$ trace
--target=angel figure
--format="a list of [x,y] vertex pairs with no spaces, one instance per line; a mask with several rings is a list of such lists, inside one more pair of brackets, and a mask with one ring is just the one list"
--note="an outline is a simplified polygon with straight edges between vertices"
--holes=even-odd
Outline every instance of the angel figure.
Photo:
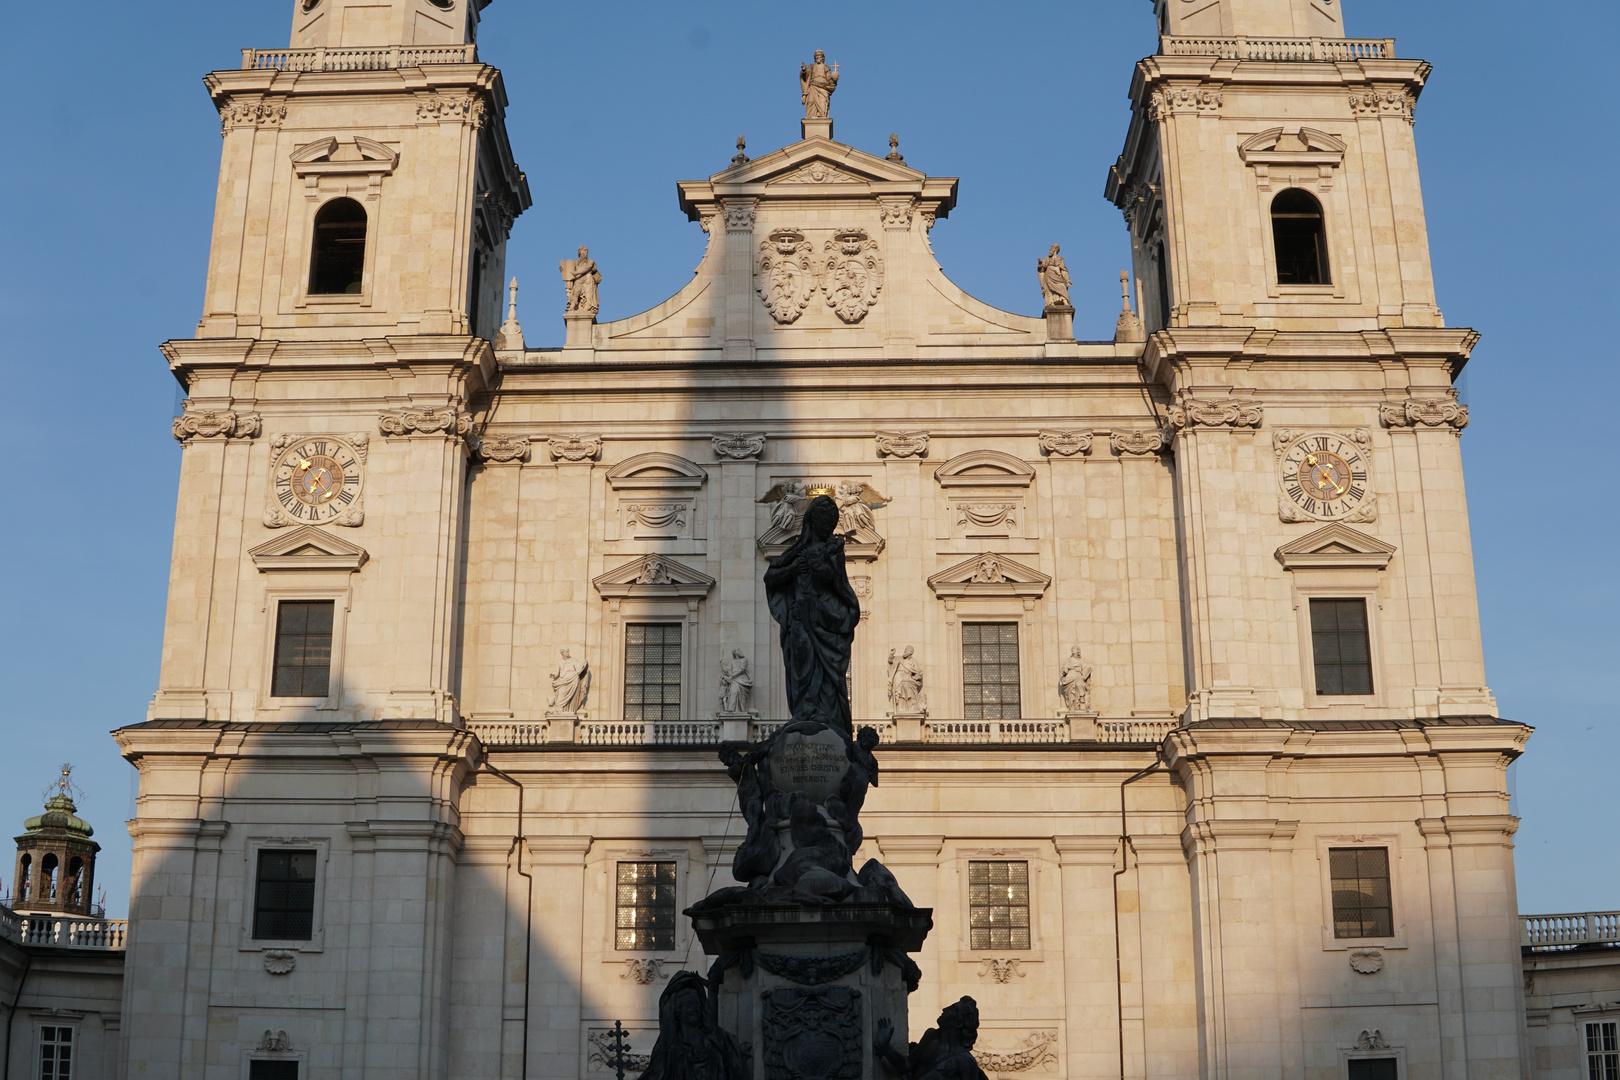
[[796,536],[800,530],[802,517],[810,499],[805,483],[799,480],[789,480],[774,486],[759,502],[771,505],[771,529],[780,531],[785,539]]
[[837,485],[834,498],[840,512],[837,532],[851,537],[863,530],[876,533],[873,509],[887,504],[870,486],[858,481],[843,481]]

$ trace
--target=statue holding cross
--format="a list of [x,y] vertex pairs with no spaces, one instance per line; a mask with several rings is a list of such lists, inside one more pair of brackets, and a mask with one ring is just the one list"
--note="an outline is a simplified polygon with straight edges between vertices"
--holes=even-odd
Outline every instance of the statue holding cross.
[[827,119],[830,115],[830,98],[835,91],[840,77],[837,64],[827,65],[823,51],[816,50],[811,64],[801,64],[801,95],[805,108],[805,119]]

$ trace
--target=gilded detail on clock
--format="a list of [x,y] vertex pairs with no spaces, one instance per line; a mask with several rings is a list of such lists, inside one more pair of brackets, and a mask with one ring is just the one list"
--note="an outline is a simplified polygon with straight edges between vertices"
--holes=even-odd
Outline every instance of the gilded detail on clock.
[[360,499],[363,479],[361,456],[349,442],[332,436],[282,436],[276,440],[276,448],[280,451],[272,471],[271,490],[264,523],[271,527],[293,524],[334,524],[354,527],[363,523],[364,517]]
[[1335,520],[1355,522],[1373,520],[1376,512],[1370,481],[1370,438],[1364,429],[1345,434],[1318,432],[1303,433],[1283,431],[1276,435],[1282,492],[1280,515],[1284,521]]

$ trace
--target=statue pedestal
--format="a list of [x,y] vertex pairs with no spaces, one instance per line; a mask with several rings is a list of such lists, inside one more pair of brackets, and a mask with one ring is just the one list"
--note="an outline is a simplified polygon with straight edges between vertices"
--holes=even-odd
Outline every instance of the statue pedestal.
[[1069,722],[1069,737],[1071,742],[1097,742],[1097,722],[1099,714],[1094,712],[1080,712],[1059,710],[1058,717]]
[[1047,338],[1049,342],[1074,342],[1073,325],[1074,307],[1066,305],[1055,305],[1044,308],[1044,313],[1047,326]]
[[919,951],[932,925],[931,911],[889,903],[838,903],[823,905],[772,905],[731,907],[692,915],[693,927],[707,954],[718,957],[710,971],[711,985],[718,985],[718,1023],[744,1043],[752,1043],[753,1080],[788,1080],[792,1077],[854,1077],[857,1066],[862,1080],[891,1080],[889,1073],[874,1061],[872,1042],[879,1020],[887,1019],[894,1029],[892,1045],[902,1048],[908,1043],[907,998],[921,974],[907,954]]
[[583,718],[581,714],[568,712],[548,711],[546,715],[547,723],[546,741],[552,743],[573,743],[577,741],[577,725]]
[[715,717],[721,724],[721,742],[751,742],[751,723],[759,719],[759,715],[756,711],[740,712],[731,712],[719,711]]
[[891,713],[887,715],[895,723],[895,741],[902,743],[917,743],[923,741],[923,729],[929,713],[925,710],[917,713]]
[[566,333],[564,346],[566,350],[594,348],[594,327],[596,323],[595,313],[573,312],[564,314]]
[[831,140],[833,136],[833,122],[831,118],[806,118],[801,120],[801,134],[803,139],[820,138]]

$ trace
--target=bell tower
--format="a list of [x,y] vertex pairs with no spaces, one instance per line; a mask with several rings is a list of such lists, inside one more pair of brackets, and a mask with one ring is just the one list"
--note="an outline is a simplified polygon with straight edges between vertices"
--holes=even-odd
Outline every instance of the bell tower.
[[415,46],[475,43],[480,13],[492,0],[294,0],[292,47],[296,49],[331,48],[354,48],[397,45]]
[[1342,0],[1154,0],[1161,34],[1170,36],[1329,37],[1342,39],[1345,35],[1340,9]]
[[18,848],[11,908],[21,913],[46,913],[92,916],[95,863],[100,845],[92,840],[93,828],[76,814],[71,777],[72,766],[64,764],[60,779],[53,785],[42,815],[27,819],[24,834],[15,838]]

